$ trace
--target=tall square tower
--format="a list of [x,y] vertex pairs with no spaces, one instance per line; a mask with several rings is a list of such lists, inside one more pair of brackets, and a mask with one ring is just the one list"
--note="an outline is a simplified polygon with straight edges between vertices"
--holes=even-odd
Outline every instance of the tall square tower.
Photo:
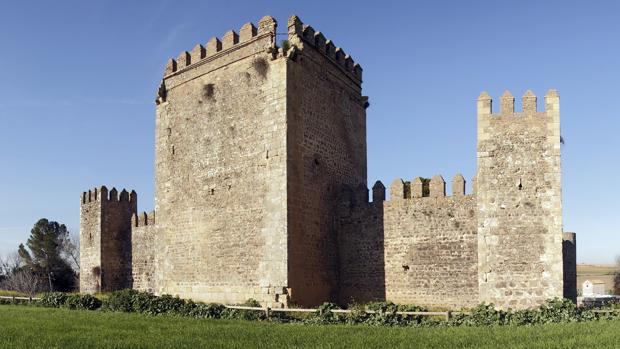
[[158,97],[156,128],[156,246],[155,259],[156,291],[201,300],[239,302],[251,298],[267,302],[284,304],[290,301],[307,305],[319,304],[326,299],[337,299],[338,265],[335,213],[336,194],[342,185],[366,184],[366,139],[365,110],[368,100],[361,95],[361,68],[341,49],[293,15],[288,22],[288,40],[279,47],[276,41],[276,21],[270,17],[262,18],[257,27],[248,22],[238,33],[230,31],[220,39],[212,38],[205,47],[198,45],[190,52],[184,52],[175,60],[169,61]]

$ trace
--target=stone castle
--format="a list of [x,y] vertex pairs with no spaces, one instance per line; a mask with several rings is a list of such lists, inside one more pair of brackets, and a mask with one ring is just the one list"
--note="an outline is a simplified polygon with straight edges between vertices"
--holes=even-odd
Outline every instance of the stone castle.
[[175,295],[201,301],[237,303],[253,298],[268,306],[316,305],[326,301],[341,303],[381,300],[449,308],[470,307],[484,301],[503,307],[523,308],[537,305],[552,297],[576,298],[575,234],[563,232],[562,217],[559,95],[551,89],[544,98],[544,111],[537,111],[537,97],[529,91],[524,94],[521,113],[514,110],[514,97],[507,92],[500,98],[498,113],[493,112],[491,97],[482,92],[477,101],[477,172],[469,195],[462,175],[452,177],[451,195],[447,197],[445,180],[440,176],[392,181],[387,201],[386,188],[380,181],[371,186],[372,202],[367,187],[366,120],[367,97],[361,95],[362,68],[338,46],[293,15],[288,21],[288,40],[277,46],[275,20],[267,15],[257,25],[245,24],[238,33],[231,31],[168,61],[156,101],[155,212],[137,214],[137,193],[99,187],[81,194],[81,292],[102,292],[131,288]]

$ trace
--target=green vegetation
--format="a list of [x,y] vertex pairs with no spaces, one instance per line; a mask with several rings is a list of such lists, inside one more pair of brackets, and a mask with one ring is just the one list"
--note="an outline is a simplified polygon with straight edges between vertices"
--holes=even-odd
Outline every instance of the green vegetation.
[[5,348],[218,348],[451,348],[569,348],[595,347],[604,348],[616,347],[620,340],[620,322],[608,321],[531,326],[481,327],[383,327],[339,325],[331,326],[314,326],[233,320],[196,319],[183,317],[161,316],[157,317],[118,312],[82,311],[5,305],[0,307],[0,347]]
[[289,41],[287,40],[282,40],[281,43],[281,47],[284,53],[288,52],[289,49],[290,51],[291,46]]
[[[482,304],[465,312],[455,312],[445,320],[446,313],[440,316],[425,316],[421,314],[407,314],[403,312],[423,312],[427,309],[413,305],[399,305],[389,302],[377,302],[350,305],[347,312],[337,312],[338,307],[330,303],[323,303],[314,313],[270,312],[269,317],[256,301],[251,299],[242,305],[260,308],[255,310],[228,308],[221,304],[212,304],[198,303],[168,295],[156,296],[150,293],[127,289],[110,293],[102,300],[90,295],[70,294],[55,292],[43,294],[41,300],[33,304],[44,307],[95,310],[106,312],[117,312],[138,313],[155,316],[160,315],[231,320],[229,319],[298,323],[313,325],[361,325],[407,327],[502,326],[526,326],[553,323],[587,322],[602,320],[615,320],[620,319],[618,304],[609,304],[607,312],[586,308],[578,308],[569,300],[554,299],[536,308],[513,311],[496,310],[492,304]],[[32,304],[27,300],[0,299],[0,304]]]
[[8,294],[12,291],[24,296],[34,297],[37,293],[44,291],[72,291],[77,284],[77,275],[79,271],[79,247],[76,239],[71,236],[65,225],[44,218],[37,221],[33,227],[26,244],[20,244],[16,252],[0,258],[0,289],[3,295],[13,296],[18,294]]

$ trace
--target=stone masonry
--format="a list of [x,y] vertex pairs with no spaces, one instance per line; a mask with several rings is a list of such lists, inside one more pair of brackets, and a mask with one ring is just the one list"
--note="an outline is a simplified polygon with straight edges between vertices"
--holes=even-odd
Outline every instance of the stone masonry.
[[493,115],[490,97],[484,93],[478,98],[478,169],[472,193],[467,194],[464,176],[454,175],[449,197],[443,176],[392,181],[388,200],[385,186],[379,181],[372,187],[372,202],[367,188],[366,113],[368,98],[362,95],[362,68],[343,50],[295,16],[288,19],[287,41],[277,45],[275,20],[267,15],[256,24],[248,23],[237,32],[230,31],[168,61],[156,101],[155,212],[137,214],[137,193],[99,187],[81,194],[81,291],[89,293],[131,288],[211,302],[238,303],[253,298],[268,306],[315,305],[328,301],[343,303],[383,300],[447,308],[471,307],[484,300],[502,307],[524,308],[536,305],[551,297],[575,297],[575,235],[562,231],[559,117],[559,98],[553,89],[545,97],[545,111],[536,111],[536,98],[529,90],[523,98],[523,112],[514,112],[514,98],[507,92],[500,100],[500,112]]

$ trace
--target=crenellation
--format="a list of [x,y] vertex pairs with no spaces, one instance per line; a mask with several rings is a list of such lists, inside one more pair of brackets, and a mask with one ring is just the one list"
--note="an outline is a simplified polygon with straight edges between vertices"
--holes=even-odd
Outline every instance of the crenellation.
[[[522,97],[522,111],[516,111],[514,107],[514,98],[508,90],[500,97],[500,112],[494,113],[492,109],[492,99],[486,92],[482,92],[478,99],[478,119],[479,125],[482,121],[482,127],[479,127],[479,131],[484,131],[486,122],[496,120],[502,120],[507,117],[512,118],[515,122],[517,117],[544,117],[555,110],[559,110],[559,97],[555,90],[550,90],[545,97],[545,109],[540,113],[537,108],[537,97],[531,90],[527,90]],[[522,121],[526,123],[532,122],[528,119]],[[554,101],[547,104],[547,100]]]
[[108,201],[115,202],[119,201],[118,194],[118,192],[116,188],[114,186],[110,191]]
[[206,57],[206,49],[203,45],[199,44],[197,44],[192,50],[190,54],[190,62],[197,62],[201,60]]
[[175,59],[170,58],[167,62],[165,69],[165,74],[163,75],[169,75],[177,71],[177,63]]
[[537,111],[537,98],[531,90],[527,90],[522,97],[522,108],[524,113],[536,113]]
[[441,198],[446,198],[462,196],[467,196],[465,186],[466,182],[464,178],[461,174],[456,174],[452,180],[452,196],[446,196],[446,183],[441,175],[436,175],[431,178],[416,177],[409,182],[404,181],[399,178],[393,181],[390,187],[390,197],[397,200],[402,199],[409,199],[432,198],[436,199]]
[[304,24],[301,21],[298,16],[294,15],[291,15],[288,19],[287,25],[289,37],[292,35],[298,35],[299,33],[303,33],[303,28]]
[[332,41],[331,40],[327,40],[325,46],[325,55],[331,59],[335,61],[336,59],[336,47]]
[[414,198],[421,198],[425,196],[424,194],[425,190],[424,191],[425,182],[423,178],[419,177],[415,177],[411,182],[411,197]]
[[344,58],[344,65],[346,69],[352,72],[353,72],[353,67],[355,63],[354,62],[350,55],[346,54]]
[[385,201],[386,197],[386,188],[382,182],[380,181],[376,181],[372,188],[372,191],[373,203],[377,203]]
[[398,178],[394,180],[390,186],[390,201],[400,200],[406,198],[406,183],[400,178]]
[[288,25],[288,29],[289,41],[294,45],[301,41],[313,47],[319,52],[329,59],[335,64],[341,67],[348,76],[361,83],[362,75],[362,70],[352,57],[346,54],[342,48],[336,47],[331,40],[326,40],[322,33],[318,32],[311,26],[303,23],[298,16],[293,15],[289,18]]
[[452,186],[451,184],[452,194],[454,196],[464,196],[466,192],[466,182],[462,174],[459,173],[454,176],[452,180]]
[[485,91],[483,91],[479,96],[477,102],[477,112],[479,116],[482,115],[488,115],[492,114],[492,99],[489,94]]
[[430,183],[429,190],[430,188],[430,197],[437,198],[445,197],[446,195],[446,185],[445,181],[441,175],[436,175],[431,178]]
[[325,54],[326,50],[326,41],[327,41],[324,35],[320,32],[316,32],[314,35],[314,45],[317,49],[321,53]]
[[345,58],[346,54],[342,48],[338,47],[336,47],[335,52],[335,59],[338,64],[343,67],[344,67],[345,63]]
[[215,37],[212,37],[207,43],[206,48],[206,52],[208,56],[212,56],[222,50],[222,43],[219,38]]
[[122,201],[129,202],[129,193],[124,189],[123,189],[120,194],[119,201]]
[[277,22],[276,21],[273,17],[269,16],[265,16],[259,21],[258,32],[259,35],[264,34],[270,34],[274,36],[275,36],[277,26]]
[[179,55],[176,60],[177,64],[177,69],[182,69],[192,64],[190,52],[184,51],[179,54]]
[[506,90],[500,99],[500,113],[503,115],[510,114],[514,114],[514,107],[515,99],[513,95],[507,90]]
[[[176,60],[171,58],[167,63],[164,75],[164,80],[168,77],[176,75],[188,68],[214,61],[232,51],[238,50],[242,50],[244,46],[251,45],[255,41],[268,37],[272,43],[275,39],[275,31],[277,23],[272,17],[266,16],[261,21],[258,28],[253,23],[247,23],[241,27],[239,34],[233,30],[226,32],[221,38],[213,37],[207,42],[206,47],[198,44],[193,48],[191,52],[183,51]],[[273,43],[269,46],[276,46]],[[261,47],[262,50],[267,47]]]
[[354,73],[359,80],[363,79],[362,78],[363,71],[362,67],[357,63],[354,63],[353,66]]
[[224,50],[228,49],[232,47],[236,44],[239,43],[239,35],[233,30],[229,30],[231,31],[226,32],[222,38],[221,43],[222,41],[222,50]]
[[303,26],[302,34],[304,39],[308,41],[310,43],[314,45],[315,43],[315,31],[313,27],[305,24]]
[[249,22],[242,26],[239,32],[239,40],[241,43],[249,41],[251,39],[257,35],[257,29],[253,23]]

